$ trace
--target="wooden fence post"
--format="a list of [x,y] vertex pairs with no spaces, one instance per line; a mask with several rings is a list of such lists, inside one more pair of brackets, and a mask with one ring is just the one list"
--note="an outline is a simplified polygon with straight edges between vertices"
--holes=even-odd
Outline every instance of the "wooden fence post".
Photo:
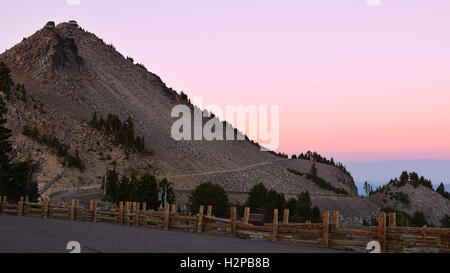
[[76,202],[77,201],[73,200],[71,202],[71,209],[70,220],[73,221],[75,220],[75,214]]
[[29,200],[29,196],[25,196],[24,206],[23,211],[23,215],[27,216],[26,215],[28,214],[28,210],[30,201]]
[[274,209],[273,220],[273,241],[277,241],[278,239],[278,209]]
[[230,223],[229,232],[229,236],[234,236],[236,233],[236,216],[237,218],[236,211],[236,207],[232,207],[230,210]]
[[379,243],[381,247],[381,251],[382,253],[386,253],[387,249],[386,230],[386,213],[379,213],[379,217],[378,222],[379,223],[378,232]]
[[397,223],[396,225],[396,213],[391,212],[390,214],[389,212],[389,227],[396,227]]
[[18,216],[23,216],[23,210],[24,202],[24,198],[22,195],[19,200],[18,207]]
[[116,223],[121,224],[123,224],[123,202],[121,201],[120,200],[118,208],[116,210]]
[[124,213],[126,212],[125,210],[126,208],[124,207],[124,203],[122,200],[119,204],[120,208],[120,224],[123,224],[124,222]]
[[204,206],[202,206],[204,205],[200,206],[199,210],[198,219],[198,224],[197,231],[198,233],[202,233],[203,227],[203,222],[204,210]]
[[172,204],[171,207],[171,211],[172,213],[176,213],[176,204]]
[[135,216],[136,206],[136,202],[135,202],[130,203],[132,204],[131,211],[131,217],[132,225],[135,225]]
[[207,216],[212,216],[212,207],[213,206],[209,205],[207,207]]
[[329,211],[327,210],[326,209],[323,213],[323,228],[322,226],[323,232],[322,237],[323,245],[327,247],[328,247],[329,233]]
[[97,201],[93,200],[91,200],[91,205],[90,203],[92,215],[92,222],[96,222],[97,214]]
[[145,201],[142,205],[142,209],[146,214],[147,210],[147,204]]
[[2,211],[6,209],[7,205],[7,197],[5,196],[4,195],[1,201],[2,205],[1,203],[0,213],[2,213]]
[[131,202],[131,225],[133,225],[134,227],[135,223],[135,216],[136,206],[136,202]]
[[249,220],[250,213],[250,209],[249,207],[245,207],[244,212],[243,221],[242,219],[243,223],[248,224]]
[[283,224],[288,224],[289,222],[289,213],[290,213],[289,209],[284,209],[283,220]]
[[332,214],[332,225],[333,229],[338,229],[339,227],[339,211],[333,211]]
[[168,230],[169,228],[170,218],[169,220],[170,214],[169,206],[167,203],[164,208],[164,230]]
[[47,200],[49,199],[45,200],[43,207],[43,213],[42,211],[43,218],[48,218],[48,212],[49,204],[49,200]]
[[133,209],[134,209],[134,226],[139,226],[140,214],[140,203],[135,203],[135,205]]
[[126,224],[129,225],[130,225],[130,212],[132,203],[130,201],[126,201],[126,207],[125,211],[126,219]]

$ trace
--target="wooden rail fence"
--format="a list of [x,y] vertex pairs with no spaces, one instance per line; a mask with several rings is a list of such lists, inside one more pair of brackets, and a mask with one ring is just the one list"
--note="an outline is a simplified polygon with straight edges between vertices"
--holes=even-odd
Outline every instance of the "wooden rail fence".
[[80,205],[78,200],[73,200],[69,203],[62,203],[54,204],[51,199],[41,203],[30,203],[28,197],[21,197],[17,204],[11,204],[7,202],[7,197],[2,197],[0,204],[0,213],[10,215],[40,217],[52,219],[60,219],[74,221],[81,221],[98,222],[155,228],[181,230],[189,232],[235,237],[246,239],[259,239],[341,249],[350,249],[361,252],[367,252],[366,247],[370,241],[378,241],[383,253],[431,252],[450,253],[450,228],[430,228],[425,226],[420,228],[406,227],[397,227],[395,213],[389,213],[388,222],[386,213],[379,213],[379,225],[364,229],[352,229],[339,227],[339,211],[323,211],[323,223],[289,223],[289,210],[283,210],[282,222],[278,222],[278,210],[274,209],[274,219],[272,223],[261,226],[256,226],[248,223],[251,208],[245,208],[243,218],[238,218],[236,208],[231,208],[229,220],[212,216],[212,206],[207,206],[205,214],[205,207],[201,206],[197,215],[192,215],[187,212],[177,213],[174,205],[167,205],[158,211],[147,209],[147,203],[125,202],[120,202],[116,208],[97,208],[97,201],[90,201],[90,207],[86,209]]

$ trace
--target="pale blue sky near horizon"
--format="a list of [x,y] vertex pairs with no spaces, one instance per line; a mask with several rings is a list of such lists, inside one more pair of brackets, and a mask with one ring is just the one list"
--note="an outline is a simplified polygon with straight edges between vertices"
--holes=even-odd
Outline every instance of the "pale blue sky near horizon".
[[416,159],[412,160],[397,160],[377,161],[355,162],[343,162],[343,163],[351,173],[361,193],[361,186],[364,181],[367,181],[373,185],[384,185],[394,178],[399,177],[402,171],[415,172],[424,177],[431,180],[435,187],[439,185],[442,181],[446,186],[447,191],[450,191],[450,175],[448,171],[450,168],[450,160],[422,159]]

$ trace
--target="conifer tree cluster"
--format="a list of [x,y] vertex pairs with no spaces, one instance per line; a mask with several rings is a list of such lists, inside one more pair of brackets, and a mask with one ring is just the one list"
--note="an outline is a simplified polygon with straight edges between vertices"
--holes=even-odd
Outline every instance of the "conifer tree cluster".
[[[372,195],[381,192],[381,193],[386,191],[387,187],[391,185],[400,188],[408,184],[409,184],[416,188],[419,186],[422,186],[434,190],[433,185],[431,180],[424,178],[424,176],[420,176],[416,172],[412,172],[408,173],[407,171],[403,171],[399,178],[395,178],[390,180],[390,182],[386,185],[380,186],[375,189],[377,190],[372,191],[370,195]],[[443,183],[436,189],[436,192],[449,199],[450,195],[447,191],[446,193]]]
[[198,214],[200,206],[204,206],[205,208],[210,205],[212,206],[212,212],[214,216],[224,218],[229,216],[230,208],[230,204],[228,196],[225,190],[221,185],[215,184],[211,182],[207,182],[199,185],[192,191],[188,198],[187,208],[194,214]]
[[70,152],[70,146],[61,142],[57,137],[53,136],[53,137],[46,134],[40,135],[39,130],[35,126],[31,127],[26,124],[23,128],[22,134],[29,137],[33,140],[50,148],[53,149],[57,156],[63,158],[63,164],[68,164],[69,167],[75,167],[82,171],[85,167],[85,166],[80,157],[79,152],[76,148],[74,156]]
[[339,162],[335,162],[334,157],[329,160],[325,157],[316,152],[307,151],[306,153],[302,153],[298,156],[294,155],[291,157],[294,159],[300,159],[312,161],[328,165],[334,166],[342,170],[347,174],[350,175],[350,173],[343,164]]
[[10,76],[10,69],[2,62],[0,62],[0,91],[2,91],[5,95],[5,96],[8,101],[15,95],[16,99],[26,102],[27,93],[24,84],[19,84],[21,83],[14,84],[14,83]]
[[[261,183],[254,186],[250,191],[245,206],[250,207],[250,210],[255,213],[264,214],[266,222],[272,222],[274,209],[278,209],[278,211],[282,211],[285,209],[289,209],[289,217],[291,222],[303,223],[308,220],[317,223],[322,222],[320,208],[313,206],[308,192],[304,192],[300,194],[295,198],[290,198],[287,202],[283,194],[278,193],[274,190],[269,190]],[[279,213],[279,220],[282,220],[283,214]]]
[[288,171],[296,175],[300,176],[304,176],[309,180],[316,184],[319,187],[323,189],[331,191],[335,193],[340,194],[348,195],[348,193],[345,189],[341,188],[337,188],[333,186],[333,185],[322,178],[318,176],[318,170],[315,164],[316,163],[313,163],[310,170],[310,173],[303,173],[299,171],[292,169],[288,169]]
[[12,150],[12,146],[10,140],[11,135],[11,130],[5,127],[6,122],[7,120],[3,117],[7,113],[7,109],[2,97],[0,95],[0,196],[7,196],[10,202],[17,202],[21,196],[29,196],[30,201],[37,201],[38,197],[39,197],[37,184],[33,178],[39,167],[36,163],[31,160],[19,161],[20,162],[15,161],[10,157],[10,153]]
[[448,199],[450,199],[450,193],[445,190],[445,187],[443,183],[441,181],[441,183],[436,190],[436,192],[440,194],[444,197]]
[[10,69],[6,67],[6,65],[2,62],[0,62],[0,91],[4,92],[5,96],[8,101],[11,97],[11,89],[14,84],[10,76]]
[[132,118],[128,117],[126,121],[122,122],[119,117],[113,114],[109,114],[105,120],[102,116],[98,117],[97,112],[94,112],[93,116],[90,122],[89,121],[90,126],[105,133],[107,135],[113,137],[114,145],[123,145],[125,148],[142,153],[146,152],[145,140],[144,136],[136,136],[135,133],[134,124]]
[[106,175],[104,187],[105,187],[105,200],[113,203],[117,203],[121,201],[130,201],[134,202],[147,203],[147,207],[151,209],[155,209],[166,204],[173,204],[175,201],[175,193],[170,183],[166,179],[158,180],[152,175],[148,173],[139,178],[134,175],[130,177],[124,176],[120,177],[116,170],[109,170]]

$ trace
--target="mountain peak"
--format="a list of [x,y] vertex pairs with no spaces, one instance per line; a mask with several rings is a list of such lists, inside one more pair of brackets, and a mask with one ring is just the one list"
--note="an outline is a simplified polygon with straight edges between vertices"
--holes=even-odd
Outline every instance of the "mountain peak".
[[25,39],[20,43],[4,53],[5,57],[15,66],[22,67],[22,70],[32,73],[42,75],[50,72],[51,73],[65,69],[79,69],[83,63],[83,59],[79,56],[77,47],[73,38],[73,33],[79,29],[77,25],[72,23],[63,23],[56,26],[54,22],[48,22],[43,28],[31,36]]

